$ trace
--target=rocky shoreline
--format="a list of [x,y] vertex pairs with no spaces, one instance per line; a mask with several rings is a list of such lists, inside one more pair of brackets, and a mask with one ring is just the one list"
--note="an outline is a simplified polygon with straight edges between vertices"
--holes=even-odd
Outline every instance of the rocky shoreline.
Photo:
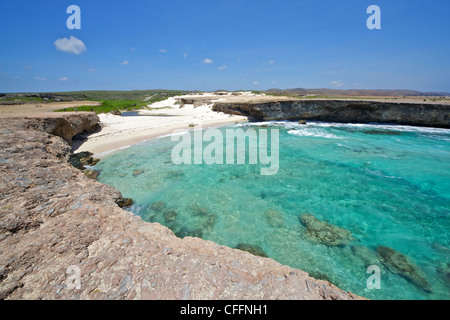
[[393,123],[403,125],[424,126],[429,127],[450,128],[450,104],[445,103],[423,102],[396,102],[361,100],[301,99],[290,99],[292,100],[268,101],[240,102],[216,102],[213,107],[214,111],[237,115],[247,116],[252,119],[261,121],[282,120],[304,120],[334,122],[351,123]]
[[[178,238],[167,228],[159,224],[145,222],[139,217],[120,208],[118,204],[123,199],[119,191],[89,178],[67,162],[71,148],[70,144],[74,135],[86,131],[91,132],[98,129],[99,118],[93,113],[66,114],[43,114],[30,117],[9,117],[0,119],[0,294],[0,299],[362,299],[354,294],[341,290],[328,282],[311,278],[305,272],[282,265],[276,261],[193,237]],[[68,279],[72,278],[72,270],[79,270],[79,287],[72,288]]]

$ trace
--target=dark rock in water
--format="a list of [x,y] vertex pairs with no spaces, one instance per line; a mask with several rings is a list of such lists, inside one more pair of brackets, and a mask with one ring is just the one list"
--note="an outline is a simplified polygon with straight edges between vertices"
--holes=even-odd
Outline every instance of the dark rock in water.
[[85,151],[84,152],[80,152],[75,154],[70,154],[69,157],[68,162],[73,166],[81,170],[84,170],[85,168],[84,166],[88,164],[86,159],[90,159],[93,154],[89,152]]
[[179,231],[175,233],[176,236],[180,238],[189,237],[194,237],[201,238],[203,235],[203,233],[201,229],[198,229],[192,230],[185,227],[182,227]]
[[446,262],[447,263],[441,263],[436,269],[436,271],[437,273],[444,282],[444,285],[448,288],[450,288],[450,263]]
[[306,228],[306,236],[312,239],[328,246],[336,246],[345,245],[349,243],[354,240],[351,232],[345,229],[335,226],[324,221],[319,220],[311,214],[304,214],[299,217],[301,222]]
[[416,286],[428,293],[432,293],[433,291],[432,287],[427,281],[421,269],[417,266],[413,264],[407,256],[391,248],[383,246],[379,246],[376,250],[377,254],[390,272],[398,274],[403,277]]
[[172,178],[174,179],[178,178],[181,178],[185,176],[184,172],[181,170],[175,170],[168,172],[169,173],[165,176],[168,178]]
[[191,210],[193,214],[193,215],[198,216],[203,216],[208,214],[208,209],[204,207],[201,207],[195,204],[189,207]]
[[133,204],[133,200],[130,198],[122,198],[117,201],[116,202],[120,208],[129,207],[131,207]]
[[277,211],[272,209],[267,209],[264,215],[266,220],[268,224],[274,227],[284,227],[285,225],[285,221],[281,213]]
[[174,210],[170,209],[170,210],[165,211],[163,215],[166,223],[173,222],[176,220],[177,216],[177,212]]
[[100,160],[101,159],[93,158],[91,157],[88,164],[92,166],[96,165]]
[[317,279],[326,281],[334,284],[326,274],[321,272],[317,270],[310,272],[308,272],[309,276],[314,278]]
[[262,249],[262,248],[256,245],[253,245],[245,243],[240,243],[234,248],[237,249],[248,252],[254,255],[262,257],[268,257],[268,256]]
[[162,201],[158,201],[151,204],[151,209],[154,211],[159,212],[163,211],[166,207],[166,203]]
[[99,171],[91,169],[87,170],[86,170],[83,172],[88,178],[93,179],[97,179],[100,173]]
[[298,123],[302,125],[307,125],[307,122],[304,120],[299,120]]
[[145,171],[141,169],[138,169],[133,171],[133,176],[136,176],[141,174]]
[[208,215],[204,217],[202,224],[202,229],[207,232],[211,232],[215,224],[217,219],[217,215],[215,214],[208,214]]

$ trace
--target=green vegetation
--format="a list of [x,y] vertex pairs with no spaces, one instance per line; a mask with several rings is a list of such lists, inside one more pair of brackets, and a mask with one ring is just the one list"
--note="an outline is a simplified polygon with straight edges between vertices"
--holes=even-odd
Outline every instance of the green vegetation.
[[[81,100],[100,101],[102,105],[96,106],[85,105],[77,107],[77,111],[92,111],[98,114],[103,113],[107,113],[113,111],[128,111],[142,109],[153,103],[165,100],[169,97],[186,94],[189,92],[187,91],[161,90],[147,90],[143,91],[86,91],[82,92],[60,93],[54,95],[67,97],[69,96],[74,100]],[[66,108],[55,111],[56,112],[60,112],[75,111],[75,108]]]
[[[157,101],[153,101],[130,100],[101,100],[102,105],[96,106],[92,106],[86,105],[77,107],[77,111],[93,111],[98,114],[102,113],[106,113],[117,110],[121,111],[126,110],[134,110],[142,108],[152,103]],[[62,112],[75,111],[75,108],[65,108],[63,109],[57,110],[54,112]]]

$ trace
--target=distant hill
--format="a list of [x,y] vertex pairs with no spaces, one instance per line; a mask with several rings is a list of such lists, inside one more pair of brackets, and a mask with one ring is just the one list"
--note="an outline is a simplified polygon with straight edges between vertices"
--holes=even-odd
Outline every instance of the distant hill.
[[271,89],[265,91],[268,93],[273,94],[277,94],[300,95],[310,95],[331,96],[335,97],[338,96],[346,96],[350,97],[369,96],[377,97],[384,96],[393,96],[397,97],[402,96],[450,96],[450,92],[424,92],[412,90],[396,90],[356,89],[345,90],[337,89],[329,89],[325,88],[319,89],[313,89],[295,88],[293,89]]

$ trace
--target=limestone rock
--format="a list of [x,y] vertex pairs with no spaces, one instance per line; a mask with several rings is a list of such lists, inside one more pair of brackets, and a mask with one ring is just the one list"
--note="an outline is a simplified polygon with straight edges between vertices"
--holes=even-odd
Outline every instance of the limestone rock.
[[130,207],[133,205],[133,200],[130,198],[121,198],[120,200],[116,201],[117,205],[121,208]]
[[91,169],[89,169],[82,172],[89,178],[92,179],[97,179],[100,173],[99,171]]
[[287,120],[323,121],[332,122],[357,123],[395,123],[405,125],[413,125],[446,128],[450,128],[450,104],[424,103],[414,103],[379,101],[358,100],[304,99],[300,100],[296,99],[286,100],[281,99],[277,101],[233,102],[215,102],[212,108],[213,111],[236,115],[246,116],[253,120],[260,121]]

